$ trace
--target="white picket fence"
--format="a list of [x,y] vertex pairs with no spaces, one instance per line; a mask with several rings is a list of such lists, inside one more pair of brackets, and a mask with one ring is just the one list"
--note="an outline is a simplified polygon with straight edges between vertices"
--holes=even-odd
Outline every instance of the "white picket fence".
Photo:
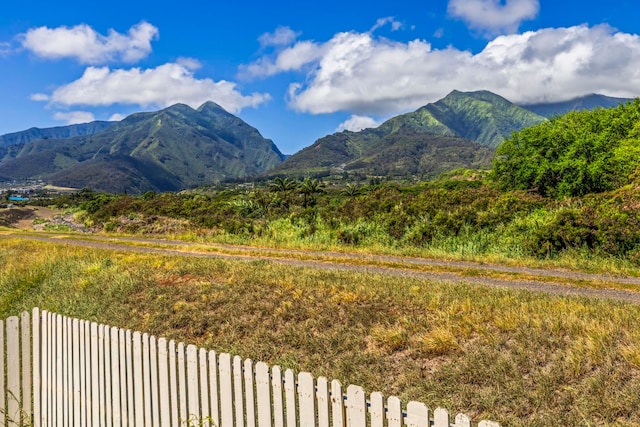
[[[293,427],[471,427],[471,419],[460,413],[452,421],[448,412],[440,408],[432,412],[422,403],[409,402],[404,410],[398,397],[385,398],[379,393],[371,393],[368,398],[361,387],[351,385],[344,390],[340,383],[321,377],[315,380],[310,373],[294,373],[247,360],[140,333],[67,317],[35,308],[31,316],[28,312],[0,323],[0,427],[36,426],[40,427],[57,426],[124,426]],[[500,427],[497,423],[482,420],[478,427]]]

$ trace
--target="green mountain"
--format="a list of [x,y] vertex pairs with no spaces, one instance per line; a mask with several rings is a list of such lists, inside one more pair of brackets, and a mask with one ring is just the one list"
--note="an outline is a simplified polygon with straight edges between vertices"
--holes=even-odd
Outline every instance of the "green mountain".
[[550,118],[554,116],[558,116],[563,115],[571,111],[575,111],[592,110],[598,108],[609,108],[616,107],[631,100],[627,98],[622,98],[610,97],[598,94],[591,94],[566,101],[554,103],[542,103],[526,105],[522,105],[523,108],[545,117]]
[[21,143],[26,143],[40,139],[61,139],[94,134],[104,130],[116,123],[109,121],[95,121],[93,122],[48,128],[31,128],[27,130],[3,135],[0,135],[0,146],[4,146]]
[[320,175],[342,173],[350,171],[372,175],[434,175],[456,168],[476,168],[489,167],[494,148],[514,131],[542,122],[544,118],[520,107],[493,93],[484,91],[466,93],[453,90],[447,97],[409,113],[393,117],[375,129],[365,129],[359,132],[344,131],[321,138],[312,145],[293,155],[267,174],[271,176],[280,175]]
[[102,191],[140,193],[148,190],[171,191],[207,184],[227,179],[259,174],[281,163],[284,157],[270,139],[263,138],[257,130],[213,102],[207,102],[195,110],[186,105],[178,104],[160,111],[134,114],[98,133],[62,139],[42,139],[0,147],[0,175],[16,179],[39,178],[55,184],[78,188],[87,187]]

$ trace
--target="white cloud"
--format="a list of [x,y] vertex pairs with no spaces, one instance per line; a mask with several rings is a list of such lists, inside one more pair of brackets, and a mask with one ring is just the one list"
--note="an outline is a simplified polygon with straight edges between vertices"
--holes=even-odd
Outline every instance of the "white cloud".
[[280,26],[272,33],[266,33],[261,35],[258,39],[260,45],[264,47],[273,46],[284,46],[289,45],[294,42],[301,33],[293,31],[290,27],[286,26]]
[[36,93],[31,95],[30,94],[30,99],[34,101],[48,101],[50,98],[50,96],[46,94],[40,93]]
[[290,47],[281,50],[274,59],[268,56],[264,56],[254,63],[240,67],[240,75],[250,77],[264,77],[273,75],[281,72],[294,71],[299,70],[304,66],[320,59],[324,53],[322,46],[312,41],[301,41]]
[[108,120],[109,121],[120,121],[127,117],[128,116],[118,113],[113,113]]
[[5,56],[11,54],[14,50],[13,46],[8,42],[0,42],[0,56]]
[[[111,69],[107,67],[88,67],[79,79],[56,89],[49,97],[49,103],[53,105],[74,106],[74,105],[105,106],[116,104],[128,104],[146,107],[151,106],[164,107],[178,103],[185,103],[195,108],[209,100],[214,101],[230,112],[235,113],[246,107],[254,107],[270,99],[269,94],[255,93],[246,96],[239,92],[235,83],[223,80],[216,82],[208,78],[202,79],[195,78],[192,70],[183,65],[175,63],[169,63],[150,69],[133,68],[129,69]],[[44,98],[40,93],[31,98]]]
[[370,117],[366,116],[352,115],[350,118],[343,122],[337,127],[336,132],[347,130],[356,132],[368,128],[373,128],[377,127],[381,124],[374,119]]
[[539,0],[505,0],[504,5],[502,0],[450,0],[448,6],[448,12],[451,16],[462,19],[473,29],[479,30],[488,34],[512,33],[515,32],[523,21],[535,18],[539,11]]
[[392,31],[396,31],[402,28],[403,24],[392,17],[386,17],[382,18],[379,18],[376,22],[376,23],[369,32],[373,32],[387,24],[390,24]]
[[[640,37],[634,34],[620,33],[605,25],[590,27],[585,25],[566,28],[549,28],[521,34],[500,36],[489,42],[478,54],[453,48],[435,49],[425,40],[414,40],[407,43],[396,42],[385,38],[376,38],[370,33],[339,33],[326,43],[313,43],[313,54],[296,63],[289,61],[288,69],[306,70],[304,79],[290,84],[288,98],[290,106],[296,110],[315,114],[348,111],[357,115],[375,115],[384,116],[414,109],[441,98],[454,89],[465,91],[485,89],[499,94],[514,102],[525,103],[565,100],[590,93],[601,93],[612,96],[631,97],[640,95]],[[270,73],[286,70],[284,56],[294,51],[307,49],[307,41],[301,41],[281,53],[271,64]]]
[[143,21],[129,29],[128,34],[122,34],[110,29],[107,36],[99,34],[92,28],[85,24],[69,27],[64,26],[55,28],[41,27],[31,29],[20,36],[22,47],[45,59],[74,58],[82,64],[102,64],[116,60],[127,62],[135,62],[147,56],[151,51],[151,41],[158,38],[158,30],[155,26]]
[[58,120],[65,121],[69,125],[73,124],[86,123],[90,122],[95,121],[95,116],[91,112],[81,111],[72,111],[68,112],[58,112],[54,114],[53,119]]

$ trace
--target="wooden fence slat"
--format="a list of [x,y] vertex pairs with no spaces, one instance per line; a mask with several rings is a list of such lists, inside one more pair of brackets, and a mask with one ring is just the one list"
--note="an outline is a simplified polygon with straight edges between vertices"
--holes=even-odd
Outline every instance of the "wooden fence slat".
[[[6,426],[6,395],[7,393],[5,380],[5,376],[3,373],[0,377],[0,426]],[[5,373],[5,322],[0,319],[0,372]]]
[[[41,325],[40,312],[37,307],[32,310],[32,315],[31,319],[32,323],[32,366],[31,364],[33,387],[33,417],[34,427],[40,427],[42,422],[41,417],[41,405],[42,379],[41,381],[42,367],[40,354],[41,348],[41,336],[40,329]],[[1,338],[0,343],[2,343]]]
[[26,417],[32,413],[32,375],[33,375],[31,367],[32,360],[31,353],[32,340],[31,339],[31,317],[29,312],[23,312],[21,315],[21,339],[22,349],[21,353],[22,369],[22,392],[21,396],[22,400],[22,413]]
[[6,319],[7,361],[7,400],[6,413],[7,423],[9,427],[16,426],[20,425],[20,387],[19,338],[19,319],[15,315]]
[[299,415],[299,423],[300,427],[314,427],[316,424],[315,409],[315,387],[313,378],[311,374],[307,372],[303,372],[298,375],[298,393]]
[[133,335],[131,330],[125,330],[125,348],[127,387],[127,421],[129,426],[135,426],[135,388],[134,383],[133,360]]
[[232,376],[232,371],[231,358],[229,354],[225,353],[219,355],[218,362],[219,366],[220,400],[220,427],[233,427],[234,425],[233,393]]
[[198,362],[197,347],[194,345],[187,345],[187,388],[188,410],[188,419],[199,421],[200,416],[200,412],[198,378]]
[[128,385],[127,374],[126,335],[126,331],[122,329],[118,329],[118,351],[120,360],[119,365],[120,398],[121,422],[121,427],[127,427],[129,423],[128,414]]
[[204,348],[199,348],[199,358],[200,390],[200,414],[202,425],[204,427],[209,427],[211,417],[209,401],[208,371],[207,352]]
[[185,423],[189,418],[187,406],[187,397],[186,392],[187,388],[186,384],[186,363],[185,346],[183,343],[179,343],[177,347],[178,382],[179,398],[179,416],[181,424]]
[[79,322],[79,343],[78,347],[79,361],[79,367],[80,371],[79,374],[80,388],[79,392],[80,406],[80,413],[79,424],[82,426],[86,426],[90,423],[87,417],[87,405],[88,401],[87,396],[87,353],[86,355],[87,346],[86,348],[87,340],[86,342],[87,322],[83,320]]
[[171,414],[170,425],[177,427],[180,426],[180,423],[178,407],[178,384],[176,362],[176,344],[174,340],[170,340],[168,345],[169,380],[170,384],[169,388],[170,394],[170,400]]
[[278,366],[274,366],[271,371],[272,381],[272,390],[274,418],[274,427],[284,427],[284,412],[283,389],[283,381],[281,368]]
[[214,427],[220,427],[220,408],[219,410],[220,401],[218,391],[219,384],[218,375],[218,370],[217,355],[215,351],[211,350],[208,355],[209,388],[209,397],[211,417],[210,422]]
[[167,427],[171,425],[171,415],[170,392],[169,380],[168,361],[167,339],[161,338],[158,341],[158,385],[160,393],[160,399],[159,403],[160,407],[160,421],[159,425],[162,427]]
[[297,393],[296,386],[296,381],[295,376],[292,370],[288,369],[285,372],[285,381],[284,385],[285,391],[286,420],[286,427],[297,427],[297,421],[298,415],[296,393]]
[[112,408],[113,410],[112,393],[113,389],[112,384],[113,379],[112,376],[111,353],[111,336],[110,327],[104,324],[104,370],[105,394],[105,404],[104,409],[106,423],[105,427],[112,427],[113,417]]
[[316,398],[317,402],[318,426],[321,427],[329,427],[330,423],[330,412],[329,407],[330,401],[329,384],[328,380],[324,377],[319,377],[316,382]]
[[111,378],[112,390],[112,403],[111,408],[106,409],[112,413],[113,426],[121,426],[121,406],[120,396],[121,392],[120,373],[120,362],[119,353],[120,349],[119,336],[119,332],[118,328],[112,327],[109,328],[110,336],[110,356],[111,362],[110,371],[107,375]]
[[160,422],[160,413],[159,400],[158,377],[157,340],[155,336],[149,336],[149,359],[150,377],[152,417],[151,426],[157,426]]
[[64,330],[63,334],[64,346],[64,356],[65,362],[63,366],[66,397],[64,402],[65,408],[65,426],[73,426],[74,420],[74,386],[73,382],[74,378],[73,374],[74,370],[73,365],[73,338],[72,319],[65,316],[64,319]]
[[239,356],[235,356],[233,360],[233,375],[234,393],[234,397],[235,417],[236,427],[244,427],[244,403],[243,384],[242,365],[242,361]]
[[258,427],[272,427],[273,425],[272,421],[271,400],[271,380],[268,365],[262,362],[258,362],[255,366],[256,382],[256,393],[257,399],[256,399],[258,415]]
[[246,414],[246,427],[255,427],[256,420],[255,409],[254,375],[253,368],[253,362],[249,359],[245,359],[243,369],[245,390],[244,390]]
[[345,427],[345,406],[343,400],[343,394],[342,387],[341,383],[337,380],[333,380],[331,383],[331,397],[332,427]]
[[450,417],[449,413],[446,409],[440,408],[436,408],[434,411],[434,416],[433,414],[434,422],[434,427],[450,427]]
[[430,427],[429,414],[429,410],[424,403],[412,401],[407,404],[407,413],[406,420],[405,424],[409,427]]
[[384,427],[385,412],[384,403],[384,398],[382,394],[378,392],[375,392],[370,394],[370,420],[371,418],[370,427]]
[[78,319],[71,319],[71,331],[69,343],[70,343],[72,351],[71,355],[72,359],[72,375],[69,377],[72,378],[73,410],[69,411],[73,413],[73,421],[72,425],[76,427],[83,427],[80,417],[81,409],[81,392],[80,373],[81,369],[80,362],[80,323]]
[[133,369],[134,375],[133,380],[135,400],[135,405],[134,409],[135,413],[135,426],[145,426],[144,417],[144,395],[143,382],[142,359],[142,336],[140,332],[136,331],[132,334],[133,343],[132,347],[133,361]]
[[365,393],[361,386],[349,385],[347,388],[347,399],[346,404],[347,426],[352,427],[366,427],[366,421],[367,410]]
[[403,420],[402,407],[400,399],[394,396],[392,396],[387,399],[387,422],[388,427],[403,427]]
[[144,402],[144,425],[149,427],[153,426],[152,400],[150,358],[150,339],[148,333],[142,333],[142,375]]
[[455,427],[472,427],[471,423],[471,419],[465,414],[460,413],[456,415],[455,420]]
[[91,350],[91,380],[92,384],[91,391],[91,425],[100,425],[100,403],[99,380],[100,376],[99,371],[99,355],[98,342],[99,328],[97,323],[93,322],[92,321],[90,329],[91,337],[91,342],[90,346]]

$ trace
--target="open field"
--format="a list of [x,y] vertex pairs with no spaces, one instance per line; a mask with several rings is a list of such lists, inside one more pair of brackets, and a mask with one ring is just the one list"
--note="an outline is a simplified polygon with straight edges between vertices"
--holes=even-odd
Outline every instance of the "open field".
[[640,425],[640,330],[638,305],[593,298],[557,296],[448,280],[433,280],[420,277],[400,277],[379,272],[320,269],[262,260],[243,261],[130,251],[125,245],[113,250],[25,240],[3,234],[0,238],[0,315],[7,316],[35,306],[69,315],[160,335],[302,371],[306,371],[402,397],[467,413],[475,418],[495,419],[505,425]]

